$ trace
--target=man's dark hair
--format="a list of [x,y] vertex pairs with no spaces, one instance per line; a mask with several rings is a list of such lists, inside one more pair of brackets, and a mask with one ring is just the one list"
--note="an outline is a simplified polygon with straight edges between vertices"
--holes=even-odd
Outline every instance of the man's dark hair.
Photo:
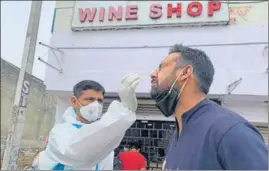
[[214,67],[211,61],[207,55],[206,54],[206,53],[200,50],[187,47],[180,44],[181,45],[177,44],[170,49],[169,54],[177,52],[181,52],[181,57],[183,60],[183,66],[180,59],[177,59],[177,68],[179,68],[183,67],[187,65],[191,65],[193,68],[194,75],[195,75],[198,81],[198,87],[203,93],[208,94],[211,84],[212,84],[215,71]]
[[83,91],[88,90],[92,90],[99,91],[103,93],[103,95],[105,94],[105,90],[103,86],[99,83],[91,80],[84,80],[82,81],[81,81],[74,86],[73,91],[74,97],[75,95],[78,99],[80,97]]
[[132,149],[141,150],[142,146],[141,143],[137,142],[131,142],[130,145],[130,149]]

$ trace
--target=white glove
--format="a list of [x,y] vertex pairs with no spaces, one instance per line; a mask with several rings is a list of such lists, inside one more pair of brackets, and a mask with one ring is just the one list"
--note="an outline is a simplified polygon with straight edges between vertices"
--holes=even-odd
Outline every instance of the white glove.
[[130,73],[132,74],[128,74],[123,77],[120,85],[118,91],[119,96],[121,100],[122,105],[132,111],[135,112],[137,108],[137,100],[135,92],[135,90],[140,81],[140,78],[138,74]]

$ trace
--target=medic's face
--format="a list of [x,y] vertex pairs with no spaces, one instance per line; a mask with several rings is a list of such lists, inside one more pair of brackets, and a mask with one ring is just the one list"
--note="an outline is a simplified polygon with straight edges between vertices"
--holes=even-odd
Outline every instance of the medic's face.
[[176,67],[176,61],[178,57],[179,59],[180,54],[178,53],[171,53],[163,60],[157,69],[155,69],[155,71],[151,73],[151,94],[152,98],[155,98],[159,91],[165,89],[170,88],[173,82],[176,78],[176,74],[174,71],[175,65]]
[[82,106],[87,106],[89,104],[95,102],[93,101],[97,101],[102,104],[103,104],[104,100],[104,97],[103,92],[90,89],[88,90],[83,91],[78,99],[74,96],[71,97],[71,103],[72,107],[76,109],[77,114],[79,114],[80,116],[79,110],[81,106],[80,107],[80,103]]

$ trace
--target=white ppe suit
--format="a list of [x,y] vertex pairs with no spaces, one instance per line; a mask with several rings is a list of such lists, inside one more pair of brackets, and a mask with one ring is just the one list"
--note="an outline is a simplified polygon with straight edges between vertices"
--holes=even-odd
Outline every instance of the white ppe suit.
[[75,119],[76,115],[72,108],[68,108],[63,116],[65,121],[65,122],[54,126],[49,135],[48,143],[46,149],[39,154],[35,162],[38,170],[112,170],[113,166],[114,154],[113,150],[118,147],[126,131],[136,120],[136,116],[134,112],[137,107],[137,100],[135,94],[135,89],[139,82],[139,76],[135,74],[130,74],[124,77],[119,88],[118,92],[121,99],[121,103],[115,100],[110,104],[106,113],[98,120],[90,124],[83,124]]

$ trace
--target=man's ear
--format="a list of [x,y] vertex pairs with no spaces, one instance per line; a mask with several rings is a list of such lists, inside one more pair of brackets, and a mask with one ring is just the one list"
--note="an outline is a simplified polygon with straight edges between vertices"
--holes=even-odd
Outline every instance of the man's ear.
[[77,108],[78,105],[77,100],[75,96],[71,96],[70,100],[71,104],[71,105],[73,108]]
[[193,67],[191,65],[187,65],[184,69],[183,67],[183,70],[181,70],[177,71],[177,76],[179,76],[179,79],[180,81],[185,80],[191,76],[193,72]]

